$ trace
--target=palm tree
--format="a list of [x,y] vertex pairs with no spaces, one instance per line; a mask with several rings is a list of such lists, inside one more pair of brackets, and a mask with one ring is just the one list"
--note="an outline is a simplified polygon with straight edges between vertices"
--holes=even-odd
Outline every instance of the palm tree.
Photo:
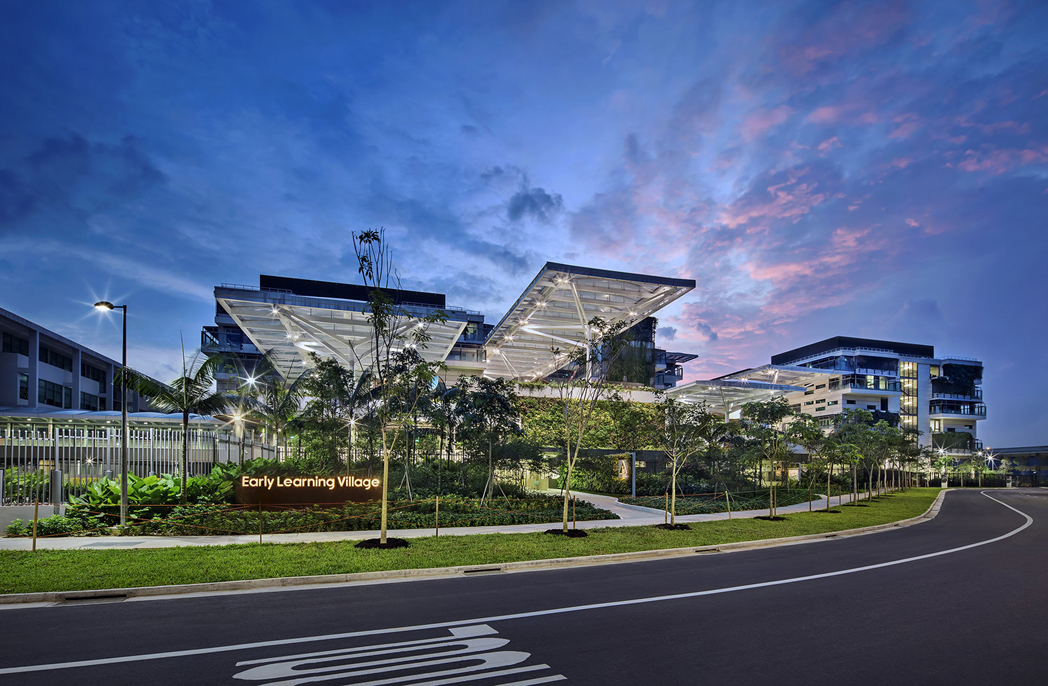
[[134,389],[142,395],[149,397],[160,410],[173,413],[178,412],[182,414],[182,458],[180,503],[185,506],[187,499],[188,459],[188,434],[190,414],[212,415],[225,413],[230,404],[229,398],[214,390],[216,373],[227,363],[221,356],[206,357],[201,361],[199,351],[187,365],[183,342],[182,349],[183,374],[167,385],[137,374],[132,380]]
[[285,452],[288,430],[300,413],[303,395],[303,386],[309,378],[311,370],[306,370],[293,380],[289,380],[292,375],[293,367],[286,378],[278,372],[270,352],[266,352],[250,374],[242,369],[244,382],[240,389],[238,400],[249,409],[252,416],[256,418],[267,434],[271,445],[279,448],[279,438],[283,438]]

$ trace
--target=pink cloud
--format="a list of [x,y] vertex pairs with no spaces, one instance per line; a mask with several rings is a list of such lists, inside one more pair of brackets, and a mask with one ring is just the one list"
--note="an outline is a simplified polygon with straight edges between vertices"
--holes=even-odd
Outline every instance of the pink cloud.
[[820,152],[825,153],[831,151],[836,148],[843,147],[838,138],[835,136],[826,140],[819,144],[818,149]]
[[913,134],[919,127],[918,118],[915,114],[910,113],[906,113],[893,118],[893,121],[899,125],[888,134],[888,138],[907,138]]
[[905,223],[906,221],[906,224],[912,227],[919,227],[920,223],[916,220],[912,218],[906,218]]
[[979,151],[967,150],[964,159],[956,165],[959,169],[969,172],[988,171],[995,174],[1001,174],[1021,166],[1036,163],[1048,162],[1048,144],[1038,149],[1031,148],[1019,150],[1015,149],[1000,149],[984,146]]
[[823,106],[812,111],[808,116],[808,120],[815,123],[832,123],[837,121],[842,112],[840,107],[832,106]]
[[770,110],[759,110],[748,115],[741,126],[743,136],[747,141],[751,141],[772,128],[785,122],[793,112],[793,108],[783,105]]
[[901,158],[893,158],[889,166],[895,168],[904,169],[912,163],[912,159],[907,157]]

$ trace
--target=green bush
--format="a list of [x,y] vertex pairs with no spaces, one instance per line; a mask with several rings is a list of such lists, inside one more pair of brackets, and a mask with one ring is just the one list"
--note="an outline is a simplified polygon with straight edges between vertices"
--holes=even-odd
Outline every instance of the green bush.
[[[55,536],[78,532],[83,530],[81,523],[75,518],[59,515],[37,520],[37,536]],[[20,519],[15,519],[6,529],[7,536],[33,536],[33,524],[32,520],[25,522]]]

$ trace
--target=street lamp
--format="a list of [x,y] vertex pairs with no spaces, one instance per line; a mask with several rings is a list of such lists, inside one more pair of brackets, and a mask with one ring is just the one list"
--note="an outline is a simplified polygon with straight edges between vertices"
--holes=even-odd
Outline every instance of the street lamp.
[[122,437],[121,444],[120,509],[120,525],[126,525],[128,513],[128,469],[129,463],[128,450],[127,395],[127,305],[114,305],[107,301],[99,301],[93,306],[98,310],[103,311],[122,310],[122,339],[121,382],[121,425]]

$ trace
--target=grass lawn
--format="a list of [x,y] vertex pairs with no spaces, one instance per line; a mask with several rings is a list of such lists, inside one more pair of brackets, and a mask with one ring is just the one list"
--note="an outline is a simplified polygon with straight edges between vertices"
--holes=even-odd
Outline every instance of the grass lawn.
[[788,515],[786,521],[773,522],[744,518],[691,524],[692,531],[665,531],[646,526],[590,529],[588,537],[575,539],[538,533],[432,537],[412,539],[408,548],[385,550],[357,550],[353,541],[292,544],[263,544],[123,550],[80,550],[0,551],[0,593],[63,591],[196,583],[237,580],[483,564],[698,546],[838,531],[892,522],[920,515],[927,510],[939,492],[939,488],[914,488],[859,508],[843,507],[840,514],[801,513]]

